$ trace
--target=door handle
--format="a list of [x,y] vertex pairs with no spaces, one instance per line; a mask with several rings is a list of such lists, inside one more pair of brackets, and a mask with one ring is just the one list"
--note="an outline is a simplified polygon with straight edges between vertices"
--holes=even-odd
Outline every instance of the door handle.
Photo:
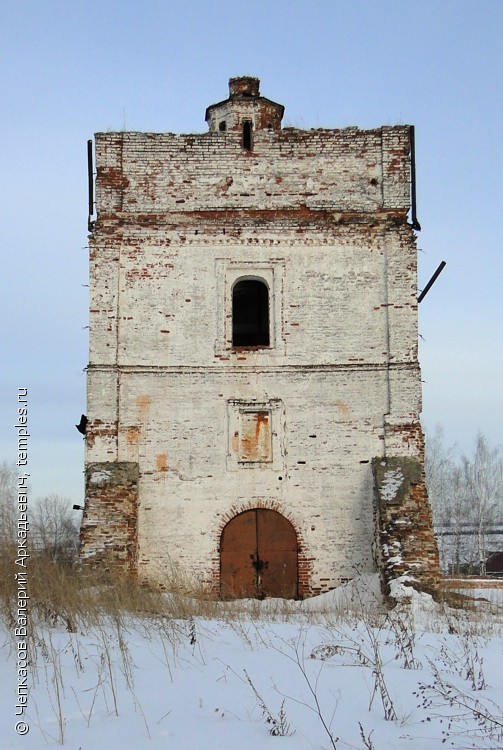
[[258,572],[268,568],[269,563],[270,562],[261,560],[257,555],[256,559],[255,560],[255,556],[251,556],[253,561],[252,563],[252,567]]

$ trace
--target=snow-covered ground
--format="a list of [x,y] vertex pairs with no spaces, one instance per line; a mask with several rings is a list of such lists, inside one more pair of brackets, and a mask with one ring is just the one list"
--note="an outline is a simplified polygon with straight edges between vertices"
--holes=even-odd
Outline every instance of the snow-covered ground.
[[[0,664],[0,750],[35,750],[61,746],[75,750],[153,750],[159,748],[222,750],[356,748],[360,750],[432,750],[443,747],[503,748],[503,660],[501,630],[503,611],[500,604],[479,603],[476,612],[439,608],[427,596],[414,594],[411,601],[386,614],[379,603],[376,581],[369,578],[313,600],[295,604],[288,615],[277,613],[282,609],[278,601],[239,603],[231,616],[227,604],[221,618],[176,621],[159,618],[103,618],[102,623],[68,632],[62,622],[40,624],[33,638],[26,714],[16,717],[16,647],[5,622],[2,627],[2,657]],[[26,720],[30,731],[22,737],[15,733],[15,723]],[[484,710],[489,718],[476,720]]]

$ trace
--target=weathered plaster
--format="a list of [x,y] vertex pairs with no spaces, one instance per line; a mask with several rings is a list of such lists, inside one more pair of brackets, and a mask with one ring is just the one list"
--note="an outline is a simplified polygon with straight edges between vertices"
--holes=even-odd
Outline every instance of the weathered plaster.
[[[218,590],[219,533],[228,514],[253,507],[277,508],[291,520],[299,540],[299,577],[302,596],[325,591],[374,566],[374,499],[372,458],[397,456],[422,461],[420,372],[417,357],[416,242],[408,217],[410,198],[410,127],[329,130],[280,129],[282,107],[263,98],[245,99],[241,88],[256,85],[236,80],[229,99],[208,108],[208,134],[102,133],[95,135],[97,212],[90,239],[90,358],[88,370],[88,417],[86,462],[96,477],[97,466],[129,464],[138,470],[138,499],[115,500],[113,486],[89,481],[82,536],[82,556],[89,561],[103,553],[102,530],[113,549],[112,536],[100,528],[114,516],[101,510],[117,502],[117,514],[136,530],[117,558],[143,578],[163,582],[173,565]],[[271,346],[247,350],[232,347],[231,289],[238,277],[261,278],[270,291]],[[268,427],[249,456],[244,448],[254,407]],[[429,510],[423,484],[415,510],[406,510],[413,526]],[[253,150],[242,148],[242,121],[253,118]],[[227,130],[218,130],[223,115],[229,118]]]

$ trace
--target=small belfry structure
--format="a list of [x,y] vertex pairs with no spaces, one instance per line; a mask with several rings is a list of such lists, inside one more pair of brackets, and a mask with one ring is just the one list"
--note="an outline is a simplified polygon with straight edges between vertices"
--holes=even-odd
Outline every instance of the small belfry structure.
[[81,533],[81,559],[86,563],[125,571],[164,587],[174,569],[204,584],[221,597],[306,597],[325,592],[362,573],[380,569],[385,590],[393,579],[404,575],[420,589],[434,590],[438,582],[438,557],[424,481],[420,372],[417,354],[417,304],[413,137],[411,126],[304,130],[282,127],[283,106],[261,96],[257,77],[231,78],[228,98],[206,108],[207,134],[112,132],[95,134],[96,214],[90,224],[90,348],[86,442],[86,501]]

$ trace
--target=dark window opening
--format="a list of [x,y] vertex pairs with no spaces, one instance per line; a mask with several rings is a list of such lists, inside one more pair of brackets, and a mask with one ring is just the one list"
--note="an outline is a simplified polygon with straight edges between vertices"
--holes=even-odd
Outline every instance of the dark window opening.
[[219,131],[223,132],[226,131],[226,123],[225,121],[221,121],[219,124]]
[[243,121],[243,148],[249,151],[253,150],[252,149],[252,121]]
[[238,347],[269,346],[270,339],[269,334],[269,295],[267,285],[260,280],[247,280],[238,281],[233,288],[232,307],[232,345]]

